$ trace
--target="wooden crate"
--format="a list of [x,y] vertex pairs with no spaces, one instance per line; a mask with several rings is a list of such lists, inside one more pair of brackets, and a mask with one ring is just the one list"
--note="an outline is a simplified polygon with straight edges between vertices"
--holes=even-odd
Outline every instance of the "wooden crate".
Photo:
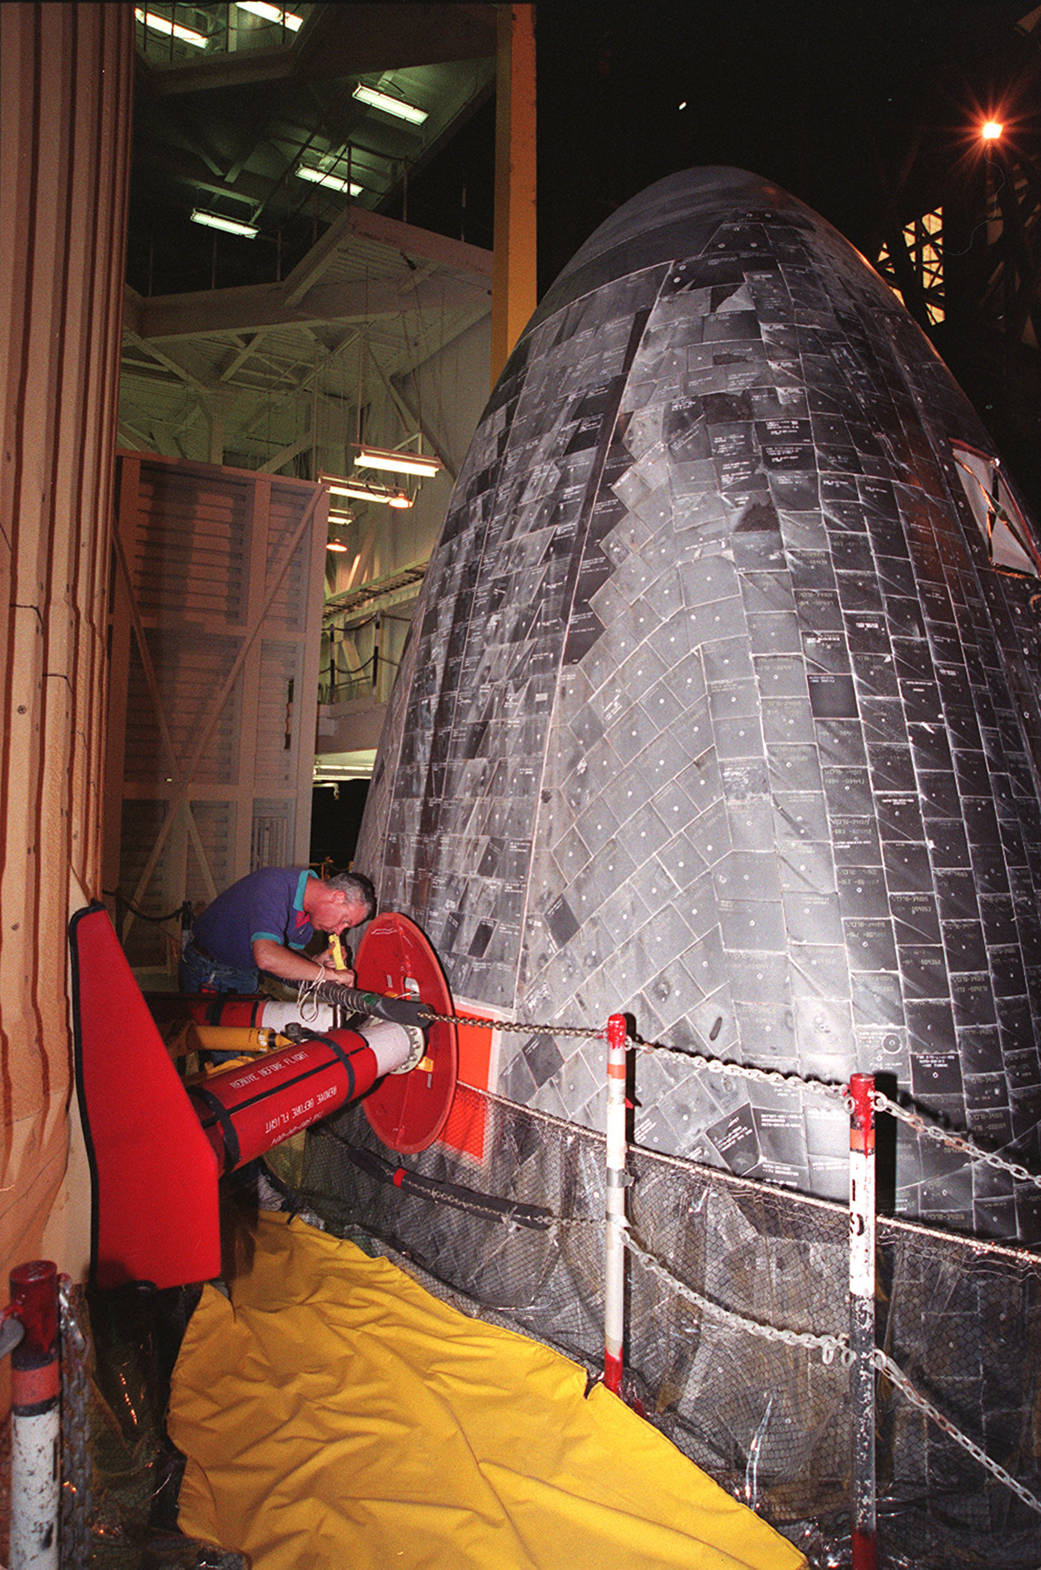
[[328,497],[321,486],[305,481],[123,451],[118,457],[116,538],[112,574],[110,683],[105,813],[105,890],[118,892],[122,934],[134,966],[174,971],[177,923],[157,924],[134,915],[162,916],[188,901],[200,906],[237,878],[262,865],[304,864],[308,861]]

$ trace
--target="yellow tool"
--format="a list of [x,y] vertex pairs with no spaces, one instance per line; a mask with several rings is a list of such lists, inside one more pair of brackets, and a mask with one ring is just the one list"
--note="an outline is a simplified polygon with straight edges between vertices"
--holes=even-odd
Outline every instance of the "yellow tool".
[[335,969],[341,971],[346,970],[348,967],[345,961],[339,934],[330,934],[330,948],[333,956]]
[[259,1027],[214,1026],[196,1024],[194,1028],[200,1046],[205,1050],[237,1051],[251,1053],[266,1052],[275,1048],[291,1044],[288,1039],[272,1029]]

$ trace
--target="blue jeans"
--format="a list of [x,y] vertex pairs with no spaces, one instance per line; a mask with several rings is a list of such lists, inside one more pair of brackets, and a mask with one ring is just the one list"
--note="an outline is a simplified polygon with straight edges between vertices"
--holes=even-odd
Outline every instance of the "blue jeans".
[[[259,986],[259,976],[256,968],[246,969],[238,968],[215,961],[202,954],[189,940],[183,951],[179,967],[179,988],[184,993],[217,992],[256,993]],[[231,1061],[240,1055],[233,1051],[211,1051],[201,1055],[202,1061],[215,1065]]]
[[193,993],[202,991],[223,992],[256,993],[259,986],[259,975],[256,967],[240,968],[224,964],[203,955],[190,940],[183,950],[179,968],[179,985],[181,991]]

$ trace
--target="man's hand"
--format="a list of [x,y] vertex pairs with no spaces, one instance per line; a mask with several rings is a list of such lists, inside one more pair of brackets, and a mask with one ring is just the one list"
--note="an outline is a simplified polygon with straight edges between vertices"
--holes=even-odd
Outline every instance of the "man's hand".
[[254,961],[259,969],[283,980],[303,983],[321,981],[353,986],[355,981],[353,969],[336,970],[331,948],[319,955],[312,956],[292,950],[269,939],[255,939],[252,946]]
[[327,952],[317,957],[325,972],[321,979],[323,983],[328,982],[353,987],[356,980],[354,970],[349,967],[342,969],[336,968],[332,955]]
[[321,979],[349,986],[355,986],[355,971],[345,962],[344,951],[338,934],[332,934],[326,950],[316,957],[328,973]]

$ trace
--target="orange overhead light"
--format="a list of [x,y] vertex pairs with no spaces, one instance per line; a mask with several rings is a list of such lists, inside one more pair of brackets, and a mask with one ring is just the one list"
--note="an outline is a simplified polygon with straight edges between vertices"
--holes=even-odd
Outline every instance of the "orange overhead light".
[[985,141],[997,141],[1001,137],[1004,128],[1002,123],[994,120],[986,120],[981,127],[981,138]]

